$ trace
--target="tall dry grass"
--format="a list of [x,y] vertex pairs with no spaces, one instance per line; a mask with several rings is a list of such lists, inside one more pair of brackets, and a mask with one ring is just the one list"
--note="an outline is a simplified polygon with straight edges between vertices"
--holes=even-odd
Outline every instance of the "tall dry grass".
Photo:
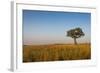
[[47,61],[52,61],[67,60],[77,60],[90,59],[91,57],[91,49],[90,44],[80,44],[76,45],[70,44],[56,44],[52,45],[23,45],[23,62],[26,62],[24,63],[28,62],[32,62]]

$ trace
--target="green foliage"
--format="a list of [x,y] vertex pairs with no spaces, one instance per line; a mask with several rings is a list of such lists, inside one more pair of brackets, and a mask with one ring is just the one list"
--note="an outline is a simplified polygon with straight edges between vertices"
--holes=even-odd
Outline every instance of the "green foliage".
[[68,31],[67,32],[67,36],[74,38],[78,38],[85,35],[81,28],[74,28],[76,29],[72,29]]
[[74,38],[74,43],[77,44],[76,38],[79,38],[85,35],[81,28],[74,28],[76,29],[72,29],[68,31],[67,32],[67,36],[73,38]]

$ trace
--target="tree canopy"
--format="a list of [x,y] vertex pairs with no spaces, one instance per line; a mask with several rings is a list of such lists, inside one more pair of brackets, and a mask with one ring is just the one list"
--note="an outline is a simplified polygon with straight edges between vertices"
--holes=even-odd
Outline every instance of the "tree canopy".
[[72,29],[68,31],[67,32],[67,36],[73,38],[74,38],[75,45],[76,43],[77,45],[76,39],[81,37],[85,35],[81,28],[77,27],[79,28]]

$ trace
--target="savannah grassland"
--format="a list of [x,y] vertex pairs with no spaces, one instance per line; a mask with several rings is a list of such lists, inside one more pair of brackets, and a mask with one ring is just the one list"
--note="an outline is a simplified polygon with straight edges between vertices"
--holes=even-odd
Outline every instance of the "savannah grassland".
[[86,44],[80,44],[76,45],[72,44],[58,44],[44,45],[23,45],[23,62],[25,63],[30,62],[34,62],[49,61],[56,61],[71,60],[78,60],[91,59],[91,48],[90,44],[84,43]]

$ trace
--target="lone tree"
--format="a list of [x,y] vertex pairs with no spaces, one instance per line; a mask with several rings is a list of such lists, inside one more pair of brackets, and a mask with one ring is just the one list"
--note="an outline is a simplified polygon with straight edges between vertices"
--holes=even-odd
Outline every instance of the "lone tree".
[[67,32],[67,36],[73,38],[74,39],[74,43],[76,46],[77,42],[76,39],[81,37],[85,35],[81,28],[74,28],[76,29],[72,29],[68,31]]

